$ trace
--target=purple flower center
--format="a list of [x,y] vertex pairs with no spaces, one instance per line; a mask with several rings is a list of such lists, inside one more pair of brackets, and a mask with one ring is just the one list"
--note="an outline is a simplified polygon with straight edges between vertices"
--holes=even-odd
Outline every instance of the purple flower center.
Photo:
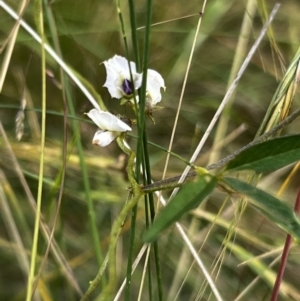
[[123,91],[126,95],[130,95],[133,94],[133,87],[131,81],[130,81],[126,79],[123,82],[122,87]]

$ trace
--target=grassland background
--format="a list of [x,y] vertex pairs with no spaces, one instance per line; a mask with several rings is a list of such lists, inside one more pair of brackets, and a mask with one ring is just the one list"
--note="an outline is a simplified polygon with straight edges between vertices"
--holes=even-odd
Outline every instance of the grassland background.
[[[77,149],[73,142],[74,134],[71,125],[71,119],[77,116],[85,158],[103,253],[108,249],[110,225],[126,200],[126,189],[128,185],[124,171],[124,159],[115,142],[103,149],[91,144],[96,127],[84,115],[92,106],[79,89],[72,83],[71,90],[76,116],[68,116],[68,144],[71,155],[67,163],[65,185],[60,217],[55,237],[72,267],[81,288],[85,290],[98,269],[92,246],[89,218]],[[209,0],[205,11],[188,79],[174,144],[173,150],[188,160],[225,94],[245,11],[246,1],[235,0]],[[49,1],[56,23],[56,28],[64,60],[96,89],[111,112],[132,115],[128,107],[120,107],[103,86],[106,77],[104,65],[99,64],[116,54],[125,55],[115,3],[110,0]],[[283,74],[281,62],[286,68],[300,45],[300,29],[299,24],[300,2],[296,0],[283,1],[272,25],[275,40],[284,61],[271,49],[269,37],[265,37],[239,84],[232,108],[227,113],[230,117],[228,134],[244,123],[248,128],[233,141],[221,149],[221,158],[253,140]],[[18,37],[0,98],[0,119],[32,193],[36,196],[39,165],[39,127],[34,128],[31,124],[32,114],[40,121],[41,96],[41,69],[40,46],[21,28]],[[162,73],[167,88],[161,103],[164,109],[154,113],[155,125],[147,119],[147,131],[149,140],[165,148],[168,146],[189,55],[202,3],[198,1],[153,1],[153,23],[164,21],[192,14],[197,15],[152,27],[150,42],[150,56],[149,67]],[[47,77],[47,116],[45,174],[42,211],[48,224],[52,225],[58,195],[54,182],[62,167],[63,131],[63,104],[61,91],[53,80]],[[1,183],[10,202],[11,210],[29,256],[34,222],[34,216],[14,168],[2,136],[0,138],[0,159]],[[249,206],[238,223],[238,228],[244,231],[248,236],[235,235],[234,242],[255,256],[276,248],[284,243],[285,233]],[[16,257],[18,250],[13,243],[2,213],[0,221],[0,300],[24,300],[26,281]],[[225,300],[232,300],[257,275],[248,266],[236,267],[241,261],[229,252],[225,255],[217,285]],[[163,288],[167,298],[184,245],[174,228],[162,234],[159,244],[162,266]],[[51,300],[78,300],[78,296],[61,273],[51,254],[43,276]],[[206,241],[200,254],[207,267],[211,266],[217,255],[228,227],[216,226]],[[184,284],[178,300],[208,300],[210,290],[206,290],[202,299],[197,299],[196,295],[203,281],[203,276],[197,267],[193,267]],[[15,118],[25,86],[33,103],[26,106],[29,110],[26,114],[24,134],[20,142],[15,138]],[[299,247],[292,250],[285,277],[285,281],[299,291]],[[118,257],[120,280],[125,276],[129,221],[124,224],[123,234],[118,247]],[[150,145],[151,162],[153,179],[161,179],[166,153]],[[261,178],[260,186],[274,194],[278,191],[289,170]],[[0,8],[0,42],[4,43],[15,23],[4,11]],[[270,287],[265,281],[261,281],[244,300],[263,300],[270,292]],[[208,201],[205,211],[215,215],[223,204],[224,195],[217,191]],[[203,229],[212,223],[200,217],[192,238],[196,248],[200,247],[203,241]],[[282,197],[287,203],[293,204],[299,182],[299,175],[292,179]],[[142,202],[139,207],[136,248],[136,253],[142,245],[141,238],[144,228],[144,213]],[[256,11],[248,47],[252,45],[264,22],[260,14]],[[136,1],[136,14],[138,26],[144,26],[145,10],[145,1]],[[167,175],[171,176],[182,172],[185,164],[172,157]],[[142,271],[141,265],[132,277],[132,300],[136,300],[136,296]],[[23,17],[32,27],[36,28],[32,3],[30,3]],[[47,67],[59,82],[59,66],[47,56]],[[129,40],[130,32],[127,2],[123,1],[121,5]],[[296,120],[293,124],[284,129],[283,134],[299,133],[300,121]],[[190,227],[193,215],[186,215],[181,222],[186,230]],[[214,140],[215,129],[204,147],[204,153],[210,150]],[[45,249],[45,242],[41,237],[38,251],[41,257]],[[299,107],[300,101],[298,92],[290,110]],[[197,162],[205,167],[209,160],[208,155]],[[184,267],[188,268],[192,262],[191,256],[186,256]],[[276,1],[265,0],[269,12]],[[46,34],[52,44],[47,21],[45,21]],[[19,1],[8,1],[13,8],[17,9]],[[19,219],[20,213],[29,229],[24,228]],[[128,141],[134,148],[136,139],[132,137]],[[141,46],[144,32],[141,28],[139,35]],[[268,264],[274,257],[268,257],[264,262]],[[146,291],[142,300],[149,300]],[[182,277],[187,274],[183,268]],[[232,213],[228,221],[234,218]],[[3,52],[0,57],[3,62]]]

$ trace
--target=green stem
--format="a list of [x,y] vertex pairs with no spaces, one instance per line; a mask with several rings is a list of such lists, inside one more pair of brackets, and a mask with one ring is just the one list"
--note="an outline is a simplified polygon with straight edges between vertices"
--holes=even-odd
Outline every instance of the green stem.
[[[130,290],[132,269],[132,265],[134,253],[135,229],[137,214],[137,208],[133,206],[131,217],[131,226],[130,237],[128,258],[127,262],[127,266],[125,296],[124,300],[130,300]],[[141,102],[144,102],[145,96],[141,94],[141,91],[138,91],[139,95],[139,106],[137,106],[135,91],[134,93],[135,107],[135,112],[137,115],[137,123],[139,138],[138,138],[136,150],[137,152],[135,168],[135,174],[137,182],[139,182],[140,172],[140,168],[143,156],[143,148],[142,141],[143,141],[141,137],[143,132],[143,126],[141,126],[140,114],[145,111],[141,111]],[[135,14],[135,0],[129,0],[128,2],[130,14],[131,35],[132,41],[132,46],[134,54],[134,60],[136,64],[137,71],[141,73],[141,68],[139,50],[138,43],[137,28]],[[125,47],[127,47],[127,58],[129,57],[128,48],[125,43]],[[132,73],[130,68],[131,80],[132,78]]]
[[137,30],[136,20],[135,15],[135,4],[134,6],[135,1],[133,0],[129,0],[130,19],[131,28],[131,32],[132,42],[134,54],[134,59],[136,63],[137,71],[140,72],[141,72],[140,59],[138,43]]
[[[88,170],[84,158],[84,153],[80,137],[80,133],[77,121],[72,120],[72,128],[74,132],[76,139],[76,145],[80,162],[80,166],[82,174],[83,181],[86,200],[87,201],[89,220],[91,231],[92,239],[98,266],[101,266],[103,259],[98,229],[97,230],[96,214],[95,214],[93,201],[91,197],[89,179],[88,174]],[[69,88],[68,82],[66,80],[66,93],[68,105],[71,115],[75,115],[75,110],[71,95]]]
[[[102,253],[100,239],[96,221],[96,215],[94,210],[93,201],[91,197],[87,166],[85,163],[84,154],[82,146],[80,137],[80,133],[78,129],[78,120],[72,119],[72,126],[74,133],[79,157],[83,180],[84,186],[85,195],[87,202],[90,226],[93,244],[98,265],[101,266],[103,262],[103,255]],[[51,37],[54,43],[54,48],[57,54],[62,58],[62,54],[61,49],[56,31],[56,26],[54,17],[52,12],[48,5],[46,0],[44,0],[47,14]],[[61,79],[63,86],[63,100],[66,96],[67,103],[72,116],[75,116],[75,109],[73,103],[69,81],[66,75],[62,73],[62,67],[61,69]],[[94,89],[91,84],[78,74],[77,75],[86,87],[87,85],[90,91],[92,89],[92,94],[97,100],[100,104],[101,109],[106,110],[106,109],[101,98]],[[103,285],[106,283],[103,281]]]
[[85,294],[84,294],[80,300],[81,301],[85,301],[89,300],[90,295],[92,294],[100,283],[102,279],[102,277],[105,271],[109,260],[109,256],[107,255],[102,263],[102,264],[95,278],[90,283],[90,285],[88,289]]
[[195,171],[190,171],[187,175],[185,180],[183,183],[178,183],[181,177],[181,175],[180,175],[162,180],[143,186],[142,189],[144,192],[145,193],[151,193],[157,191],[168,190],[173,189],[177,187],[181,187],[185,181],[189,180],[197,176],[197,172]]
[[125,204],[117,218],[114,222],[112,228],[110,236],[110,243],[108,253],[104,263],[101,267],[97,275],[94,280],[90,282],[90,287],[80,301],[86,301],[89,297],[94,291],[100,282],[108,261],[108,274],[109,272],[108,282],[101,294],[99,301],[106,301],[111,300],[112,295],[115,289],[117,281],[116,264],[116,248],[117,242],[121,232],[122,226],[126,217],[133,207],[135,207],[140,199],[144,194],[137,182],[136,182],[134,173],[133,168],[136,155],[135,152],[129,149],[125,146],[123,141],[124,137],[122,136],[117,139],[117,141],[119,146],[129,157],[127,168],[127,172],[128,176],[132,189],[132,193],[133,197]]
[[[156,240],[153,244],[154,250],[154,257],[156,269],[157,278],[158,294],[158,300],[162,301],[163,299],[162,279],[161,276],[161,268],[159,260],[159,255],[158,244]],[[147,139],[147,134],[145,130],[144,135],[144,144],[145,164],[145,168],[147,175],[147,183],[150,184],[152,179],[151,172],[149,157]],[[149,192],[148,199],[148,200],[150,211],[151,222],[153,223],[155,215],[155,207],[154,203],[153,194]],[[149,292],[151,292],[152,282],[150,276],[149,277]],[[148,262],[148,269],[150,269],[150,266]],[[149,261],[150,259],[150,255],[148,259]],[[147,227],[149,226],[147,223]],[[151,272],[148,273],[151,274]]]
[[117,140],[119,146],[123,151],[129,155],[127,170],[128,177],[131,184],[133,197],[126,203],[113,225],[110,238],[111,240],[108,253],[109,261],[109,278],[108,283],[101,295],[99,301],[105,301],[110,300],[111,296],[115,289],[116,283],[116,247],[117,241],[121,231],[122,226],[126,217],[131,210],[136,206],[143,194],[142,190],[136,181],[135,176],[133,171],[134,161],[136,157],[135,152],[129,149],[124,145],[123,141],[123,137],[119,137]]
[[41,61],[42,69],[41,67],[42,76],[41,74],[42,82],[42,116],[41,127],[42,131],[41,136],[41,144],[40,163],[39,172],[38,191],[37,200],[35,221],[34,232],[31,257],[29,274],[27,286],[27,290],[26,301],[30,301],[32,298],[34,279],[35,270],[36,264],[38,243],[40,222],[41,212],[42,196],[43,188],[44,166],[45,139],[46,129],[46,71],[46,58],[44,46],[44,25],[43,10],[41,1],[35,1],[36,8],[36,12],[37,24],[39,32],[40,32],[42,41],[41,46]]
[[[275,133],[283,128],[299,117],[300,113],[300,107],[298,109],[281,122],[276,126],[269,131],[262,135],[258,137],[253,141],[224,158],[213,164],[209,165],[206,169],[209,170],[216,169],[222,167],[226,164],[233,159],[243,151],[249,148],[266,140],[270,137],[274,135]],[[174,176],[176,177],[167,178],[163,180],[152,183],[142,187],[143,193],[148,193],[161,190],[166,190],[182,186],[182,183],[177,183],[182,176]],[[187,174],[186,178],[192,178],[199,174],[195,171],[191,171]]]
[[133,207],[135,207],[143,194],[141,190],[140,192],[127,202],[118,216],[113,225],[110,238],[110,244],[108,253],[109,261],[109,265],[108,269],[109,273],[109,277],[108,282],[100,297],[99,301],[109,301],[115,289],[116,285],[117,276],[116,271],[116,246],[121,230],[123,224],[126,217]]

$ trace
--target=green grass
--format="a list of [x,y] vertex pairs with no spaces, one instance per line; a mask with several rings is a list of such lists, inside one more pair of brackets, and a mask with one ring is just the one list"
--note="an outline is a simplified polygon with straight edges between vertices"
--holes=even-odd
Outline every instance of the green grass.
[[[93,106],[85,94],[62,70],[57,62],[48,53],[44,59],[41,46],[20,27],[10,52],[7,43],[16,22],[0,7],[0,37],[3,50],[0,54],[1,69],[0,78],[3,86],[0,90],[0,263],[1,267],[0,300],[24,300],[30,292],[28,282],[30,265],[37,276],[43,257],[46,261],[33,300],[79,300],[97,273],[110,247],[110,232],[129,196],[128,188],[131,184],[126,173],[127,157],[114,142],[104,149],[91,144],[96,128],[85,115]],[[173,129],[174,139],[171,150],[187,162],[191,158],[234,78],[274,6],[275,1],[255,2],[209,0],[206,5],[193,49],[193,45],[202,3],[195,1],[153,2],[151,24],[165,22],[151,27],[150,36],[145,29],[133,30],[136,36],[132,38],[132,26],[145,27],[149,9],[145,2],[134,2],[135,20],[130,13],[130,2],[119,2],[128,48],[125,47],[116,3],[111,1],[63,1],[43,2],[43,37],[70,68],[70,72],[80,79],[93,99],[113,113],[135,118],[133,110],[128,106],[120,106],[118,100],[112,100],[104,85],[106,74],[102,62],[117,54],[135,60],[139,52],[141,70],[144,62],[163,76],[166,85],[161,104],[164,108],[153,113],[155,123],[140,114],[127,141],[133,150],[138,150],[137,162],[144,162],[143,168],[148,175],[148,181],[140,177],[140,184],[159,180],[181,174],[187,165],[174,155],[165,163]],[[286,233],[252,206],[236,197],[231,198],[223,191],[215,189],[199,207],[180,218],[179,223],[188,235],[198,255],[197,263],[175,225],[163,231],[147,257],[145,252],[119,300],[145,300],[217,300],[203,273],[200,260],[206,268],[223,300],[270,300]],[[291,0],[282,4],[271,25],[242,76],[234,93],[195,161],[195,165],[205,167],[241,148],[280,122],[278,112],[285,118],[299,107],[299,94],[295,80],[299,59],[300,32],[298,19],[299,1]],[[158,206],[158,198],[154,193],[153,198],[139,200],[134,217],[129,213],[122,227],[116,250],[117,279],[114,296],[130,270],[127,263],[134,262],[143,245],[142,237]],[[256,178],[250,173],[242,173],[243,179],[250,179],[263,190],[294,206],[299,186],[297,178],[300,166],[295,164]],[[299,244],[295,243],[290,251],[278,300],[299,300]],[[23,18],[37,33],[39,8],[31,1],[23,14]],[[33,253],[33,237],[38,194],[41,202],[42,226],[37,237],[37,255]],[[19,124],[19,132],[24,125],[24,132],[19,142],[15,136],[16,118],[23,96],[26,100],[23,123]],[[90,300],[97,300],[111,279],[106,270]],[[280,136],[299,133],[299,118],[281,130]],[[47,242],[56,219],[53,242],[46,259]],[[53,72],[54,79],[47,75],[45,84],[42,77],[43,67]],[[176,130],[174,123],[180,99],[182,99]],[[42,139],[45,139],[44,161],[40,160]],[[19,1],[7,1],[13,9],[18,10]],[[42,113],[46,115],[44,135],[42,131]],[[165,191],[161,194],[167,200],[173,191]],[[45,98],[45,110],[42,101],[43,90]],[[137,176],[140,172],[139,165],[134,172]],[[274,110],[273,102],[280,103]],[[40,163],[45,171],[40,172]],[[4,62],[8,68],[4,73]],[[248,17],[252,10],[253,18]]]

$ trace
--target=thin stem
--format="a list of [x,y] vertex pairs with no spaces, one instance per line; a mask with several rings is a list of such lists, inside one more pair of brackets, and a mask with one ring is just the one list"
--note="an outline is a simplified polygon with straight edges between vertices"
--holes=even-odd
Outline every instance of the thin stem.
[[108,267],[109,277],[108,282],[100,297],[99,301],[106,301],[111,300],[112,295],[116,287],[117,278],[116,267],[116,245],[121,232],[122,226],[126,217],[132,209],[134,207],[135,207],[143,194],[144,193],[140,192],[127,202],[118,216],[114,223],[111,232],[110,239],[109,252],[108,250],[109,263]]
[[[163,299],[162,279],[161,274],[161,267],[159,259],[159,256],[158,243],[156,240],[153,244],[154,253],[154,257],[156,269],[157,279],[158,293],[158,297],[160,301],[164,300]],[[147,183],[150,184],[152,179],[149,158],[147,139],[147,134],[145,130],[144,135],[144,145],[145,161],[147,176]],[[151,222],[155,221],[154,220],[155,214],[155,208],[153,194],[149,192],[148,197],[148,205],[149,203]],[[151,279],[149,275],[149,286],[151,286]],[[148,268],[150,271],[151,264],[150,266],[148,262]],[[150,257],[151,256],[149,256],[148,261]],[[149,287],[149,291],[151,291],[150,289]]]
[[1,7],[13,18],[18,21],[23,29],[29,33],[33,38],[35,40],[40,44],[42,45],[42,46],[47,52],[60,66],[68,75],[89,100],[93,105],[97,109],[101,110],[100,106],[99,105],[93,96],[86,88],[71,69],[57,54],[50,46],[42,42],[42,38],[23,20],[20,17],[15,11],[11,9],[11,7],[7,5],[4,1],[0,0],[0,7]]
[[300,108],[299,108],[276,126],[264,134],[258,137],[250,143],[238,150],[232,154],[222,159],[215,163],[208,166],[207,168],[208,170],[218,168],[225,165],[243,151],[249,148],[266,140],[270,137],[274,135],[275,133],[283,128],[289,124],[297,118],[300,114]]
[[[222,159],[217,162],[206,167],[207,170],[217,169],[225,165],[232,160],[243,151],[251,147],[264,141],[268,138],[272,136],[279,130],[280,130],[292,122],[299,117],[300,113],[300,108],[299,108],[276,126],[269,131],[257,138],[253,141],[245,146],[239,149],[232,154]],[[173,177],[169,178],[159,181],[153,183],[142,187],[143,191],[146,193],[155,191],[160,190],[164,190],[176,187],[181,187],[181,183],[178,183],[181,177],[180,175]],[[197,171],[191,171],[187,174],[186,178],[191,178],[197,175]]]
[[[135,179],[135,176],[133,171],[133,167],[135,163],[135,159],[136,157],[135,152],[126,147],[123,140],[125,135],[123,135],[117,139],[117,141],[119,146],[129,157],[127,168],[127,172],[129,180],[131,184],[132,190],[132,198],[125,204],[117,218],[114,222],[112,228],[110,236],[110,243],[107,257],[105,262],[109,261],[108,262],[108,271],[109,275],[108,282],[101,295],[99,301],[106,301],[111,300],[114,291],[116,287],[117,278],[116,267],[116,248],[117,242],[121,232],[122,226],[126,217],[131,210],[135,207],[140,199],[144,194]],[[104,267],[103,264],[94,280],[91,283],[89,288],[80,301],[86,301],[89,297],[94,291],[100,282],[106,267],[106,263]]]
[[[34,294],[48,257],[56,228],[59,216],[62,200],[64,188],[65,177],[67,156],[67,120],[68,110],[66,101],[66,97],[64,88],[62,89],[63,105],[63,109],[64,113],[63,120],[64,127],[63,130],[64,135],[63,142],[63,150],[62,154],[63,160],[62,168],[57,176],[59,189],[59,194],[57,202],[57,206],[54,220],[53,225],[48,243],[47,242],[47,247],[45,252],[37,274],[33,288],[32,294]],[[53,39],[57,53],[62,57],[58,40],[55,29],[55,25],[54,20],[50,6],[47,4],[46,0],[43,0],[47,19],[50,27],[51,35]],[[65,87],[65,80],[63,72],[60,67],[60,74],[62,85],[62,87]]]
[[89,300],[90,295],[92,294],[100,283],[103,278],[102,277],[107,267],[108,262],[109,258],[108,254],[107,254],[96,276],[90,283],[90,285],[88,289],[85,294],[84,294],[80,300],[81,301],[85,301]]
[[117,140],[119,146],[123,151],[129,155],[127,170],[128,177],[131,184],[133,197],[127,202],[121,211],[113,225],[111,232],[111,240],[108,253],[109,261],[109,278],[108,283],[100,297],[99,301],[105,301],[110,300],[111,296],[115,289],[116,285],[116,280],[117,276],[116,271],[116,246],[121,230],[123,224],[125,219],[128,214],[137,204],[140,199],[144,193],[143,193],[135,179],[135,176],[133,171],[133,167],[135,163],[136,154],[125,146],[123,142],[123,137],[119,137]]
[[282,254],[279,270],[277,275],[275,283],[273,289],[270,301],[276,301],[279,293],[280,287],[281,281],[282,283],[283,276],[287,262],[288,258],[289,251],[293,240],[291,235],[289,233],[286,238],[286,239],[284,247]]
[[[270,301],[275,301],[277,300],[280,288],[280,285],[282,281],[287,262],[290,248],[292,244],[293,240],[292,236],[289,234],[287,235],[282,255],[281,260],[278,272],[275,283],[273,289]],[[295,215],[299,215],[300,211],[300,188],[299,188],[294,208]]]
[[[72,129],[73,129],[76,141],[76,145],[80,162],[80,167],[81,169],[84,188],[86,201],[87,201],[88,210],[91,233],[94,248],[97,260],[98,266],[101,266],[103,259],[98,229],[97,228],[96,215],[94,209],[94,204],[91,196],[87,165],[86,165],[84,157],[84,153],[81,141],[79,127],[78,129],[78,124],[76,120],[72,120]],[[68,105],[71,115],[75,115],[75,110],[68,82],[66,80],[66,94]]]
[[[135,14],[135,6],[133,0],[129,0],[129,4],[131,28],[131,33],[135,60],[138,72],[143,71],[142,84],[139,94],[139,101],[138,108],[135,102],[135,111],[138,113],[137,118],[138,131],[137,152],[138,155],[136,159],[135,177],[139,182],[140,172],[140,167],[142,162],[143,175],[145,180],[145,174],[147,174],[147,179],[151,178],[150,169],[144,167],[149,159],[146,154],[145,150],[147,147],[147,141],[145,141],[145,109],[146,97],[147,75],[149,52],[149,47],[150,27],[152,11],[152,0],[147,0],[147,9],[145,37],[143,62],[142,69],[140,64],[139,49],[138,45],[137,30]],[[125,297],[125,301],[130,299],[130,289],[132,269],[133,254],[133,250],[135,235],[135,227],[137,212],[137,207],[133,208],[131,223],[130,246],[127,263],[127,277]]]
[[[137,208],[134,207],[132,210],[131,219],[130,237],[129,246],[129,250],[127,264],[126,290],[125,293],[125,300],[130,300],[130,289],[132,269],[131,269],[133,258],[134,245],[135,237],[135,229],[137,213]],[[133,45],[134,54],[137,70],[140,71],[140,63],[138,43],[136,27],[135,10],[134,5],[134,1],[129,1],[130,18],[131,28],[131,33]],[[134,83],[132,73],[131,66],[129,62],[129,49],[126,34],[122,13],[120,4],[120,0],[117,0],[116,4],[121,27],[121,31],[123,38],[125,48],[126,56],[128,60],[128,65],[130,72],[131,82]],[[138,139],[137,147],[136,166],[135,172],[137,181],[139,181],[140,170],[140,166],[142,159],[142,148],[141,139]],[[139,112],[136,99],[136,92],[133,88],[135,112]],[[140,121],[137,117],[137,124],[139,136],[141,132],[140,125]],[[142,95],[139,95],[140,100]]]
[[[273,9],[268,20],[263,27],[258,38],[257,39],[250,50],[239,71],[236,77],[228,90],[225,95],[218,109],[210,123],[202,138],[192,156],[190,162],[194,163],[197,157],[205,143],[217,121],[221,113],[225,107],[230,98],[232,94],[235,90],[242,75],[246,69],[265,34],[269,25],[270,25],[277,12],[279,8],[280,4],[276,4]],[[179,181],[179,182],[183,182],[186,176],[190,170],[190,166],[187,166],[184,171]],[[176,187],[171,194],[170,198],[174,197],[178,191]]]
[[132,42],[134,54],[134,59],[136,63],[137,71],[140,72],[141,70],[140,59],[138,43],[137,30],[136,20],[135,15],[135,1],[129,0],[130,18],[131,32]]
[[40,223],[41,213],[42,195],[43,187],[44,165],[45,140],[46,128],[46,71],[46,61],[45,50],[43,46],[44,42],[44,25],[42,2],[38,0],[37,12],[36,10],[37,16],[38,24],[37,24],[41,34],[42,39],[41,42],[41,61],[42,95],[42,112],[41,131],[42,129],[41,138],[41,148],[40,159],[39,176],[38,187],[37,204],[35,220],[34,233],[32,248],[30,267],[27,289],[26,301],[30,301],[32,297],[33,289],[33,285],[37,252],[38,242]]
[[168,148],[168,152],[165,163],[162,179],[164,180],[167,170],[169,162],[170,156],[170,152],[172,148],[177,127],[182,104],[187,82],[188,77],[191,66],[192,61],[196,47],[197,38],[199,34],[203,15],[205,10],[206,4],[207,1],[205,0],[203,3],[201,12],[200,13],[198,22],[193,41],[189,58],[187,65],[187,67],[184,78],[178,105],[172,131]]
[[[143,69],[143,73],[142,84],[140,93],[141,95],[139,105],[139,135],[142,142],[145,166],[144,170],[146,174],[146,180],[149,185],[152,178],[151,174],[151,170],[149,158],[148,147],[147,134],[145,126],[145,117],[146,95],[148,67],[149,58],[150,42],[151,19],[152,17],[152,0],[147,0],[147,9],[144,43]],[[158,300],[163,301],[163,294],[161,274],[161,269],[159,260],[159,256],[158,245],[156,241],[154,244],[154,253],[156,269],[157,276],[158,294]],[[155,214],[155,209],[153,195],[150,193],[148,196],[148,201],[150,209],[151,221],[153,221]],[[149,288],[151,293],[151,279],[149,276]],[[131,261],[129,267],[132,267]],[[148,263],[148,267],[150,270],[150,266]],[[139,165],[136,166],[139,168]],[[131,276],[131,269],[130,274]]]

